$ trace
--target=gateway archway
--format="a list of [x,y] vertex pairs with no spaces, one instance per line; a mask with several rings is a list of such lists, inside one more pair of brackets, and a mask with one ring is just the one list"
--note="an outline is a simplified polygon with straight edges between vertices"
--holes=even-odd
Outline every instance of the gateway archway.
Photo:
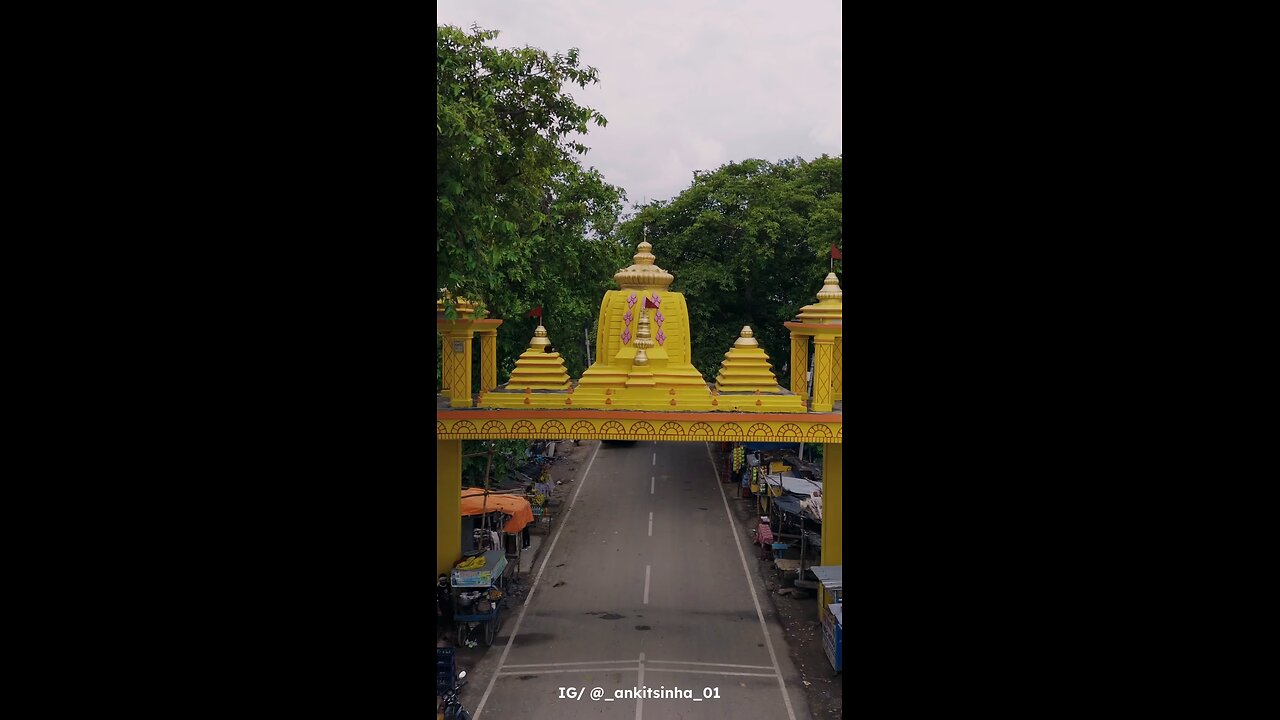
[[[551,341],[540,324],[506,385],[496,386],[496,332],[503,321],[476,317],[474,306],[458,298],[456,320],[445,320],[443,300],[437,303],[437,332],[443,336],[443,386],[437,400],[437,574],[448,572],[461,558],[460,500],[463,440],[510,439],[549,440],[647,440],[659,442],[801,442],[823,444],[824,518],[821,564],[840,565],[842,528],[842,292],[834,273],[828,274],[814,304],[804,307],[794,321],[786,323],[791,333],[791,368],[806,369],[811,350],[814,360],[812,397],[807,396],[804,371],[792,372],[792,389],[780,387],[750,327],[744,327],[711,384],[691,364],[691,338],[684,295],[668,289],[675,277],[656,265],[649,242],[640,243],[632,265],[614,275],[620,289],[605,293],[597,325],[596,360],[577,382],[570,380],[559,353],[549,352]],[[471,376],[473,341],[480,337],[481,376],[477,393]]]

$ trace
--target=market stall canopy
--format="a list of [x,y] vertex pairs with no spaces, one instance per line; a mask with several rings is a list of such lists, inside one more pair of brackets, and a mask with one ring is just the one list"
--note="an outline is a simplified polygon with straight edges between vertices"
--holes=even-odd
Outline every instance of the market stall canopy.
[[464,488],[461,494],[461,516],[481,515],[486,512],[499,511],[513,517],[506,524],[503,530],[507,533],[516,533],[522,531],[526,525],[535,522],[530,502],[523,497],[509,494],[498,494],[490,492],[486,500],[483,488]]
[[765,479],[768,484],[774,486],[781,486],[786,492],[806,497],[821,493],[822,487],[820,484],[798,477],[790,476],[781,476],[781,477],[769,475]]

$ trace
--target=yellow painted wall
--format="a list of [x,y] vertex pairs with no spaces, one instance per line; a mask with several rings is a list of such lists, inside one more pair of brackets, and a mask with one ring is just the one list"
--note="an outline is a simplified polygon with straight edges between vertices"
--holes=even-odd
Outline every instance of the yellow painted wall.
[[[821,566],[842,566],[842,460],[843,446],[839,444],[823,444],[823,510]],[[819,591],[819,612],[834,599],[824,591]]]
[[439,574],[448,573],[457,561],[461,559],[461,514],[460,510],[461,490],[462,440],[437,440],[437,466],[436,483],[437,489],[436,512],[437,535],[436,539],[437,557],[436,575],[432,579],[432,585]]

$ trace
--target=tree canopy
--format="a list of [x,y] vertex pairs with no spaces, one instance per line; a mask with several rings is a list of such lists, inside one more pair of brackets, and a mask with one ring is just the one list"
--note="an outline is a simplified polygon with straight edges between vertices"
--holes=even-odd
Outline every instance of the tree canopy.
[[460,296],[483,305],[493,317],[504,318],[498,340],[499,382],[504,382],[538,323],[524,314],[537,305],[544,308],[544,325],[573,376],[586,370],[583,329],[595,319],[601,297],[611,287],[611,277],[630,255],[615,235],[625,193],[607,182],[595,168],[584,167],[578,158],[588,150],[580,140],[592,123],[603,128],[607,121],[598,111],[579,105],[564,87],[586,87],[599,81],[596,68],[581,66],[577,49],[551,54],[535,48],[503,49],[490,45],[499,33],[473,28],[471,33],[442,24],[437,30],[437,288],[450,291],[445,304]]
[[644,227],[660,264],[677,276],[672,288],[686,295],[693,338],[693,365],[710,381],[744,325],[751,326],[785,388],[789,383],[789,335],[782,323],[792,320],[802,306],[813,303],[829,269],[830,246],[842,247],[842,158],[823,155],[815,160],[787,159],[775,163],[754,159],[730,163],[710,172],[696,172],[692,185],[673,200],[650,202],[618,229],[629,244],[639,243]]
[[[685,293],[690,313],[695,367],[710,381],[743,325],[751,325],[785,387],[789,382],[789,341],[783,323],[813,301],[827,271],[830,246],[842,247],[842,158],[823,155],[817,159],[745,160],[695,174],[692,185],[674,199],[637,206],[635,216],[618,225],[627,195],[581,162],[590,126],[605,127],[602,114],[578,103],[566,90],[598,83],[598,70],[581,65],[577,49],[551,54],[537,48],[503,49],[491,45],[498,32],[441,25],[437,29],[437,289],[446,289],[446,313],[451,316],[453,298],[466,297],[505,321],[498,334],[498,383],[504,383],[539,322],[525,313],[539,305],[553,345],[564,356],[570,377],[580,377],[587,366],[585,328],[594,348],[594,323],[605,291],[616,288],[611,276],[628,263],[645,227],[660,264],[677,275],[672,289]],[[473,377],[479,377],[479,352],[473,363]]]

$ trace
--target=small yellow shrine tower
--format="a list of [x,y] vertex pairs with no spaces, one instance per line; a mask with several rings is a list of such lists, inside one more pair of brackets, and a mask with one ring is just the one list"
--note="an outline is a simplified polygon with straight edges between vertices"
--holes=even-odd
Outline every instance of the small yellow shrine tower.
[[530,342],[527,350],[518,357],[515,367],[508,382],[480,396],[478,406],[483,407],[515,408],[538,407],[564,407],[572,389],[572,385],[562,356],[557,352],[550,352],[551,342],[545,327],[539,324]]
[[557,352],[548,352],[551,344],[544,326],[539,323],[527,350],[519,356],[510,378],[504,388],[508,390],[547,390],[560,391],[567,390],[571,384],[562,356]]
[[744,326],[738,339],[730,351],[726,353],[716,380],[716,387],[719,394],[719,408],[735,411],[767,410],[777,412],[804,412],[806,408],[802,398],[783,389],[778,383],[768,360],[768,356],[760,346],[750,326]]
[[790,331],[792,340],[791,367],[801,371],[792,371],[792,390],[797,394],[805,394],[805,374],[802,369],[808,367],[810,340],[813,345],[814,370],[813,391],[811,410],[817,412],[831,412],[836,402],[842,402],[842,293],[837,276],[832,271],[824,280],[822,289],[817,293],[818,302],[803,307],[795,320],[784,324]]

